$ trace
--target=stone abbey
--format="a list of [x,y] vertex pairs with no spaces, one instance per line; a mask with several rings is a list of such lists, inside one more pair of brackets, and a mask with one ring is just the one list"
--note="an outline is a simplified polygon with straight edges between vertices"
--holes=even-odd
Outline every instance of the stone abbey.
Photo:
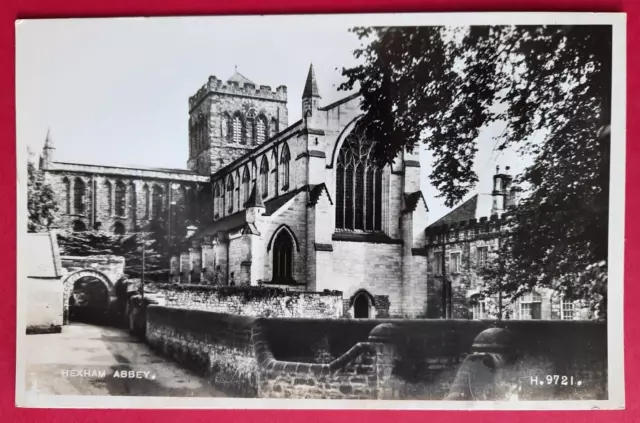
[[[188,169],[130,168],[55,161],[53,140],[48,134],[40,159],[40,167],[59,198],[60,227],[77,231],[96,229],[122,234],[149,229],[162,231],[171,247],[166,277],[176,284],[261,285],[304,291],[342,291],[346,317],[419,317],[488,318],[495,314],[495,301],[479,294],[482,281],[477,272],[498,250],[503,212],[518,201],[508,172],[495,172],[493,193],[475,195],[436,222],[430,222],[428,206],[420,187],[421,166],[417,153],[402,152],[391,165],[380,167],[372,160],[371,151],[376,141],[365,138],[359,121],[362,114],[358,93],[324,106],[311,65],[302,95],[302,120],[288,122],[287,86],[272,87],[256,84],[236,71],[226,82],[212,76],[189,100]],[[505,316],[523,319],[575,319],[584,317],[584,311],[549,292],[535,292],[503,307]]]

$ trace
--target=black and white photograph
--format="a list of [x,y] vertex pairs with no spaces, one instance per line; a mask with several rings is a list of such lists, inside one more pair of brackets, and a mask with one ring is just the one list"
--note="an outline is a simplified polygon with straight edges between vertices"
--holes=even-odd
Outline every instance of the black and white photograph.
[[16,25],[16,67],[18,288],[16,402],[21,407],[110,408],[561,409],[624,409],[623,280],[625,161],[625,15],[578,13],[408,14],[297,15],[17,20]]

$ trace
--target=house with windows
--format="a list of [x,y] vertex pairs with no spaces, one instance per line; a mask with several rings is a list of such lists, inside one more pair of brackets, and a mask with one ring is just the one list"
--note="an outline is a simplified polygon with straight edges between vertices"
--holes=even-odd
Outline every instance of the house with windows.
[[589,310],[576,302],[567,300],[557,293],[548,289],[540,289],[525,294],[513,301],[509,298],[496,296],[487,297],[483,294],[484,282],[479,272],[490,260],[495,259],[501,245],[501,235],[505,225],[506,212],[517,205],[519,189],[512,184],[513,177],[509,174],[509,166],[503,173],[498,166],[493,179],[493,189],[491,193],[477,193],[444,216],[428,226],[426,230],[426,247],[428,258],[428,315],[435,318],[439,317],[469,319],[492,319],[496,318],[528,320],[533,319],[555,319],[570,320],[587,319],[591,317]]

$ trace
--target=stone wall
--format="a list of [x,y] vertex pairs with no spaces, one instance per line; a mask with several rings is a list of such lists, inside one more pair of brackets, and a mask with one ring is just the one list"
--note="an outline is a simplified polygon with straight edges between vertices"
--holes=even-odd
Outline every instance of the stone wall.
[[[400,399],[441,400],[448,396],[462,362],[471,354],[474,339],[489,327],[507,328],[514,336],[509,350],[513,359],[508,364],[509,390],[521,400],[602,400],[607,398],[607,377],[606,324],[598,322],[521,321],[401,320],[394,319],[382,320],[257,318],[150,305],[147,314],[147,341],[152,347],[209,378],[216,387],[241,397],[344,399]],[[548,377],[560,379],[558,383],[542,384]],[[563,376],[571,377],[571,383],[562,384]]]
[[281,289],[250,286],[237,287],[220,286],[169,284],[154,285],[154,291],[164,297],[166,306],[195,310],[200,310],[244,316],[299,318],[337,318],[342,317],[343,311],[342,296],[341,292],[310,292],[288,291]]
[[69,273],[83,269],[93,269],[101,272],[114,284],[124,276],[125,259],[123,257],[108,255],[104,255],[100,256],[88,256],[84,257],[74,256],[61,256],[62,267]]
[[27,333],[59,333],[63,324],[63,285],[60,278],[49,278],[25,277],[27,297],[28,299],[26,310],[26,317]]
[[252,325],[255,318],[243,316],[238,316],[195,310],[190,310],[151,305],[146,308],[146,341],[156,351],[175,360],[190,369],[208,378],[211,383],[224,392],[239,397],[257,397],[257,364],[251,339]]

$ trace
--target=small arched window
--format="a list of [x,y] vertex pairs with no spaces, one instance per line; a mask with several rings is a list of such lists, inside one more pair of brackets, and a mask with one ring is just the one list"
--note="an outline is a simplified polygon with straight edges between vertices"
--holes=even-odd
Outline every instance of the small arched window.
[[153,217],[155,219],[160,219],[163,214],[163,192],[161,187],[154,185],[152,193],[152,197]]
[[276,119],[274,118],[272,118],[270,122],[270,126],[269,130],[270,132],[270,136],[272,137],[276,135],[278,131],[278,124]]
[[66,176],[63,180],[64,185],[65,189],[64,205],[65,209],[65,213],[70,214],[71,212],[71,184],[68,178]]
[[243,200],[245,203],[249,200],[250,192],[250,176],[248,166],[245,166],[242,179]]
[[77,214],[85,214],[85,204],[86,186],[83,180],[77,177],[74,182],[74,212]]
[[123,182],[119,181],[116,183],[115,194],[115,214],[118,216],[124,216],[125,212],[125,202],[126,188]]
[[150,194],[148,185],[145,184],[143,187],[144,207],[144,211],[145,217],[147,220],[150,216]]
[[264,156],[261,163],[260,170],[260,189],[262,193],[262,197],[265,198],[268,196],[269,190],[269,169],[268,162],[266,156]]
[[279,283],[292,283],[293,281],[292,271],[293,255],[293,241],[289,233],[285,230],[280,230],[273,244],[273,281]]
[[365,292],[361,292],[356,295],[353,302],[354,314],[354,318],[370,318],[370,298]]
[[127,232],[126,231],[124,224],[120,222],[116,222],[114,225],[114,233],[117,235],[123,235]]
[[222,115],[220,132],[221,130],[221,139],[225,141],[229,141],[229,134],[233,131],[231,130],[230,129],[230,120],[229,116],[226,113]]
[[266,120],[263,116],[259,116],[256,121],[256,130],[255,139],[256,144],[262,144],[265,140],[269,138],[267,124]]
[[290,152],[287,144],[285,143],[282,150],[280,162],[281,174],[281,178],[282,180],[281,185],[283,191],[287,191],[290,186]]
[[336,229],[372,231],[382,231],[382,169],[374,162],[372,154],[375,143],[366,139],[360,131],[355,130],[345,140],[338,154],[336,170]]
[[227,193],[228,211],[229,213],[233,212],[234,198],[234,185],[233,176],[229,174],[227,182]]
[[236,114],[233,118],[232,130],[233,140],[234,143],[244,144],[244,136],[243,138],[244,131],[244,127],[242,119],[240,115]]

